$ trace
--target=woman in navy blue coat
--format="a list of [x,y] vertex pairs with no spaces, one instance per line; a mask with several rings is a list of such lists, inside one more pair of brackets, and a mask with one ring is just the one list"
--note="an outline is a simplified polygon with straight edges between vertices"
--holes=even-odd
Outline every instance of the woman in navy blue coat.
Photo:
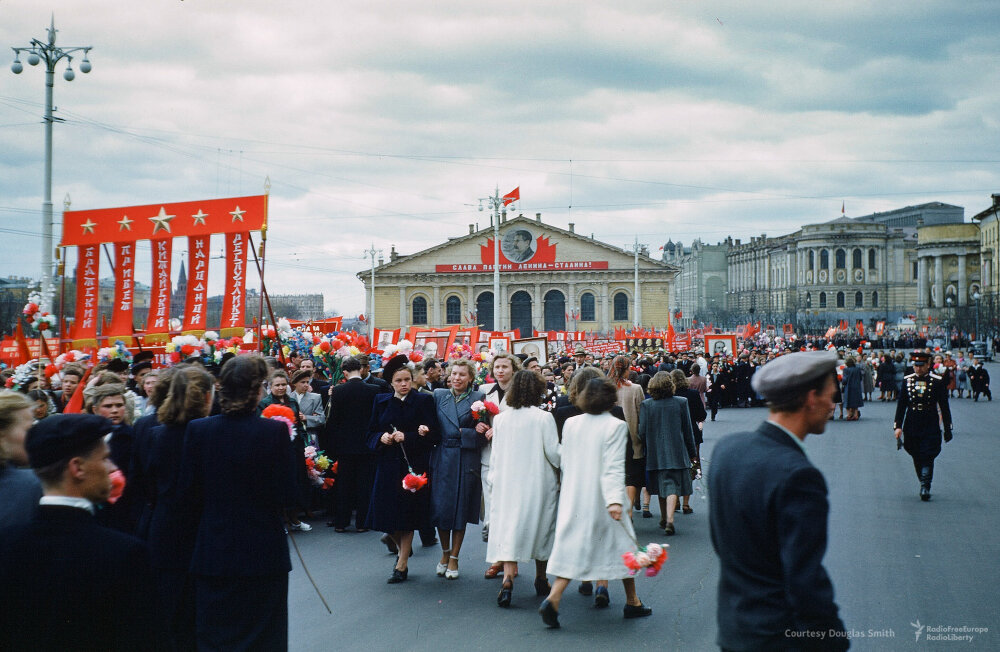
[[473,388],[472,383],[476,375],[475,365],[466,358],[450,363],[449,389],[435,389],[434,394],[442,441],[434,448],[431,459],[433,481],[429,486],[431,494],[431,524],[437,527],[442,550],[442,558],[437,567],[437,575],[452,579],[459,578],[458,562],[467,524],[478,524],[480,517],[482,492],[481,481],[481,449],[487,442],[485,434],[489,427],[488,423],[478,421],[472,416],[471,407],[475,402],[485,400],[485,395]]
[[417,475],[428,473],[430,456],[433,447],[440,439],[435,403],[432,396],[412,391],[412,372],[408,366],[406,356],[400,355],[393,358],[385,365],[383,374],[391,383],[393,394],[380,394],[375,397],[372,416],[369,426],[368,447],[375,451],[376,469],[366,527],[388,533],[398,547],[399,555],[388,583],[397,583],[407,580],[407,564],[412,548],[413,532],[430,526],[430,491],[426,486],[414,492],[404,489],[402,483],[410,465]]
[[161,422],[151,429],[149,452],[143,472],[152,494],[152,511],[149,523],[148,542],[151,564],[154,571],[160,613],[174,649],[191,649],[195,647],[194,586],[189,572],[193,534],[186,525],[186,518],[178,503],[178,488],[186,427],[191,420],[207,417],[211,410],[215,379],[199,365],[183,365],[170,375],[168,392],[154,417]]
[[302,457],[296,459],[286,423],[258,417],[255,410],[263,394],[268,367],[260,356],[242,355],[225,362],[221,372],[221,415],[191,421],[186,428],[180,480],[180,508],[193,516],[194,545],[190,569],[195,580],[196,630],[198,649],[225,650],[245,649],[286,650],[288,633],[287,589],[291,566],[286,532],[283,526],[283,508],[292,501],[296,490],[295,479]]

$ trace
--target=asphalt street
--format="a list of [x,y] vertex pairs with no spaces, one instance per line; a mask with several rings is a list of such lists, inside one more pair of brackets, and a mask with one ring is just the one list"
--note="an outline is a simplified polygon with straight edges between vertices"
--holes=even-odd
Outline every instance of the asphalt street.
[[[895,448],[891,427],[894,404],[868,402],[859,422],[831,421],[825,434],[808,436],[807,454],[826,476],[831,504],[829,545],[825,561],[854,650],[908,650],[917,649],[1000,650],[1000,557],[998,497],[998,452],[1000,401],[951,400],[956,435],[937,459],[931,502],[919,501],[918,484],[909,456]],[[694,515],[676,515],[677,536],[666,537],[657,528],[658,517],[633,519],[641,542],[669,542],[669,560],[658,577],[636,579],[641,599],[654,610],[651,618],[623,620],[624,593],[620,582],[611,584],[611,607],[599,610],[571,584],[560,607],[561,630],[546,630],[536,611],[540,602],[531,585],[534,569],[522,566],[510,610],[495,606],[500,580],[483,580],[485,549],[477,526],[471,527],[460,560],[461,578],[452,582],[434,575],[440,548],[416,548],[407,583],[386,585],[394,562],[375,532],[338,534],[316,519],[313,531],[294,535],[303,559],[333,612],[329,615],[313,588],[293,547],[289,595],[291,650],[557,650],[716,649],[715,602],[718,564],[709,539],[707,513],[709,497],[699,480],[692,502]],[[706,426],[702,451],[706,473],[711,473],[712,447],[718,439],[755,427],[767,417],[765,408],[728,408]],[[993,378],[1000,376],[1000,364],[991,364]]]

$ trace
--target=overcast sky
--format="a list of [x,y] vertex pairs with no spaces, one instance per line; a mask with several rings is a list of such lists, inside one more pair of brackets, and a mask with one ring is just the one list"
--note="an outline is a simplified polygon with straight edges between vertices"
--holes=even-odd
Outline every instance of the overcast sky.
[[[44,38],[54,10],[59,46],[92,46],[92,72],[68,83],[57,75],[54,174],[56,217],[68,192],[76,210],[262,193],[266,176],[271,182],[268,282],[270,292],[323,291],[326,307],[353,316],[364,310],[364,288],[354,275],[369,265],[362,252],[369,247],[412,253],[489,223],[477,199],[520,186],[523,212],[623,247],[637,237],[655,252],[666,239],[715,243],[727,236],[778,235],[840,216],[842,201],[849,217],[937,200],[965,207],[966,219],[988,206],[990,192],[1000,192],[1000,13],[992,0],[808,3],[798,1],[738,2],[451,1],[283,2],[248,0],[55,0],[0,0],[0,43],[5,51]],[[39,275],[43,166],[44,70],[26,66],[21,75],[0,69],[0,275]],[[222,260],[214,279],[222,292]]]

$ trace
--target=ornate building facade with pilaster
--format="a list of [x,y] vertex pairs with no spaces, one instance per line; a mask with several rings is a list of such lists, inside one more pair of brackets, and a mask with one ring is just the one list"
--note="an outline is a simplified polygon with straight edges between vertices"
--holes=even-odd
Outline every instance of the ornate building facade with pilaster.
[[[530,331],[573,330],[604,332],[636,323],[663,328],[669,318],[678,268],[641,253],[630,252],[575,233],[572,223],[566,230],[542,222],[538,213],[534,220],[521,216],[500,222],[501,314],[494,317],[493,227],[477,230],[470,224],[469,233],[407,256],[392,250],[389,261],[381,261],[375,268],[374,307],[369,297],[367,309],[378,329],[477,325],[484,330],[520,330],[523,337],[532,335]],[[370,297],[371,269],[357,273]],[[636,266],[639,278],[639,294],[636,298]]]

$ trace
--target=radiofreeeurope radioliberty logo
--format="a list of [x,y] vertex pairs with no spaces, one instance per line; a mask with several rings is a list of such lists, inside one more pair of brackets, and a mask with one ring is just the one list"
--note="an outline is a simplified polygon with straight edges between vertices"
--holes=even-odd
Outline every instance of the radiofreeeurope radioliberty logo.
[[947,625],[932,626],[923,624],[917,618],[916,622],[909,623],[914,627],[915,640],[919,642],[922,636],[927,641],[972,642],[977,635],[983,635],[989,632],[989,627],[978,627],[963,625],[959,626]]

